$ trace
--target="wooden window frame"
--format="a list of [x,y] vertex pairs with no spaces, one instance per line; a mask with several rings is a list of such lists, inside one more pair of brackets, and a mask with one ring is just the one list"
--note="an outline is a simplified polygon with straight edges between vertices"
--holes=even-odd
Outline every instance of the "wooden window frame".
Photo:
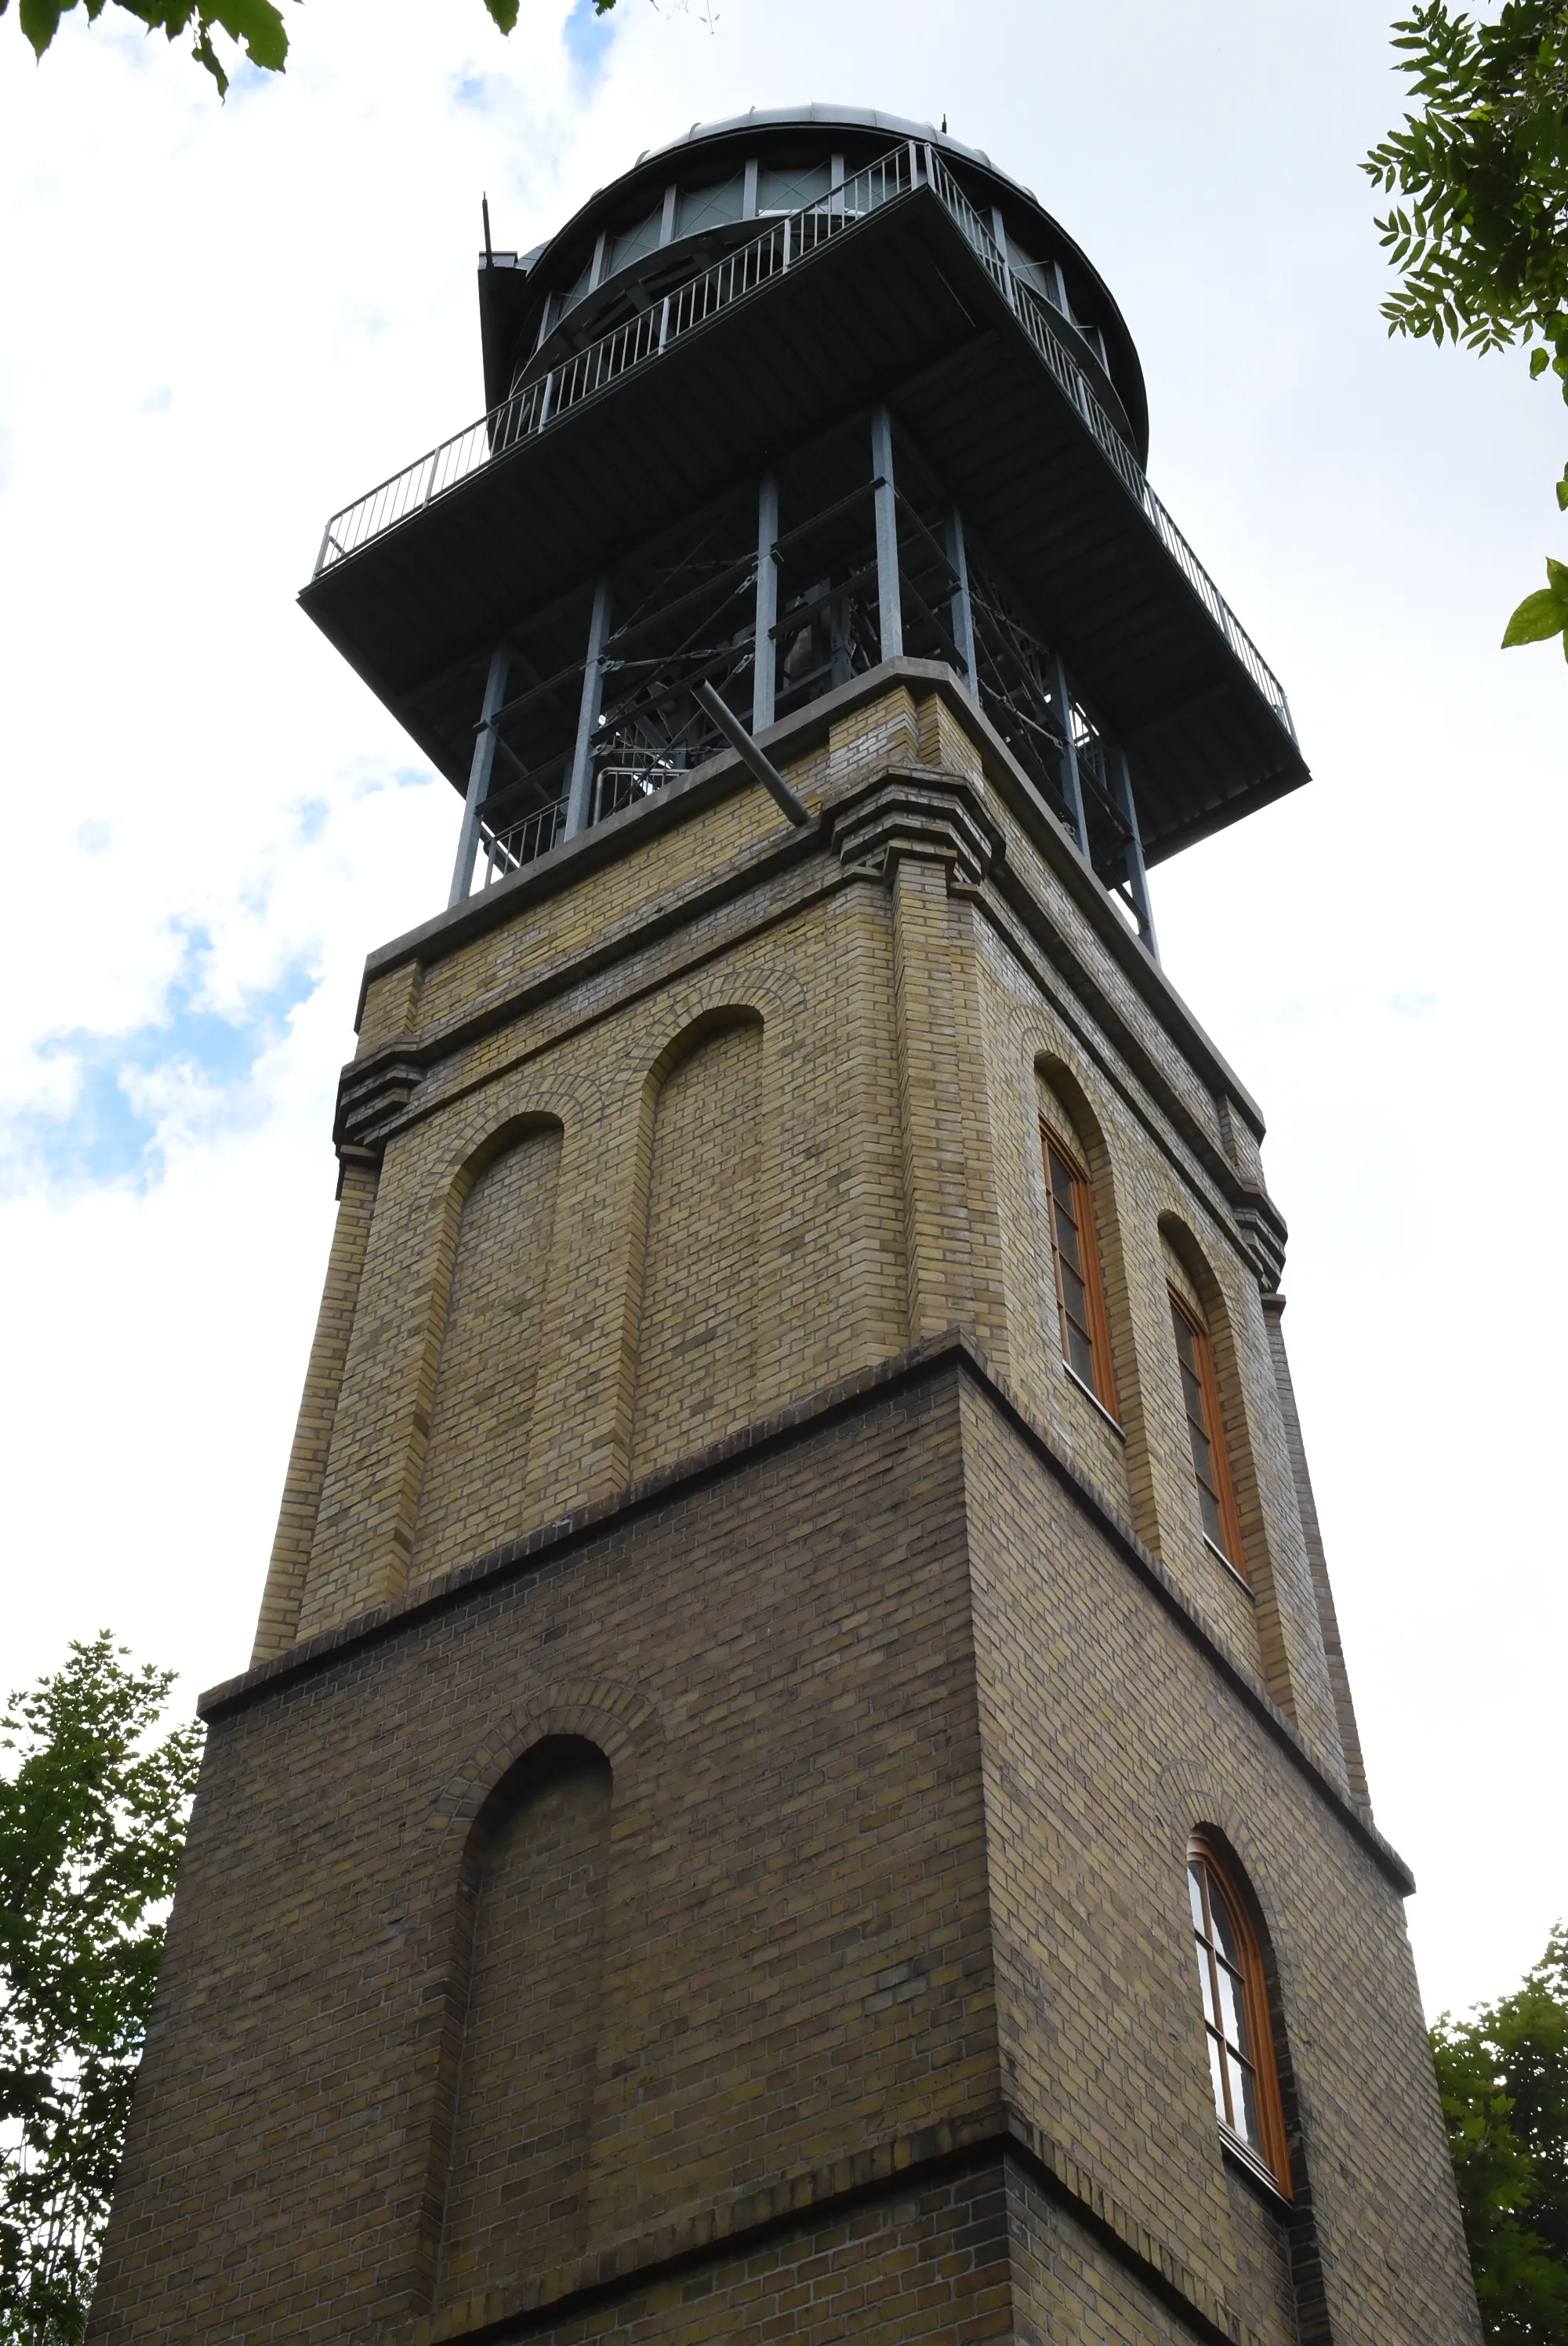
[[[1189,1920],[1200,1970],[1205,2048],[1217,2120],[1226,2141],[1262,2167],[1279,2193],[1288,2200],[1293,2192],[1270,2011],[1261,1949],[1246,1899],[1232,1869],[1206,1836],[1195,1833],[1187,1848]],[[1249,2045],[1240,2063],[1215,2020],[1220,2010],[1218,1972],[1221,1966],[1240,1978],[1241,2006]],[[1231,2073],[1244,2064],[1251,2070],[1257,2127],[1256,2142],[1234,2120]],[[1227,1963],[1215,1936],[1211,1917],[1216,1894],[1220,1900],[1240,1957],[1237,1964]],[[1193,1876],[1200,1880],[1204,1926],[1191,1911]],[[1227,2106],[1222,2106],[1218,2082],[1222,2081]],[[1220,2078],[1216,2079],[1216,2045]]]
[[1068,1312],[1055,1212],[1056,1198],[1051,1163],[1053,1150],[1066,1167],[1073,1186],[1068,1209],[1077,1231],[1082,1261],[1079,1274],[1084,1291],[1092,1374],[1090,1385],[1094,1397],[1116,1423],[1120,1423],[1108,1313],[1105,1297],[1093,1186],[1076,1151],[1043,1116],[1040,1125],[1053,1270],[1058,1309],[1058,1331],[1064,1363],[1075,1379],[1079,1372],[1072,1367]]
[[[1222,1536],[1217,1545],[1224,1558],[1244,1579],[1247,1576],[1246,1559],[1213,1342],[1204,1321],[1174,1283],[1166,1282],[1173,1311],[1178,1314],[1191,1334],[1206,1423],[1199,1428],[1207,1443],[1215,1476],[1214,1493]],[[1177,1351],[1178,1386],[1182,1389],[1184,1420],[1191,1426],[1181,1374],[1184,1364]],[[1196,1458],[1191,1462],[1195,1483],[1199,1480]]]

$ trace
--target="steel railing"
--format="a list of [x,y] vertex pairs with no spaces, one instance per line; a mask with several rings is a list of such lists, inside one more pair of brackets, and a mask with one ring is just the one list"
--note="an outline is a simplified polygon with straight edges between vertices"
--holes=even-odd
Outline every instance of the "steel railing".
[[484,888],[554,849],[564,833],[566,804],[564,798],[533,812],[502,831],[484,835],[482,842],[485,862],[484,883]]
[[1087,376],[1052,324],[1046,300],[1013,272],[987,220],[975,209],[933,147],[910,142],[896,148],[819,200],[776,220],[762,233],[535,381],[333,516],[324,532],[314,574],[318,576],[472,476],[488,462],[542,432],[579,403],[662,354],[694,328],[774,279],[897,197],[924,184],[931,188],[1003,296],[1162,546],[1279,721],[1296,738],[1287,699],[1281,685],[1151,484],[1132,450],[1101,403]]
[[926,174],[933,189],[1015,314],[1164,546],[1278,718],[1295,738],[1288,700],[1281,685],[1149,482],[1133,452],[1105,410],[1083,369],[1062,342],[1050,321],[1046,301],[1012,270],[988,223],[963,194],[939,155],[929,147],[924,151]]
[[665,352],[695,327],[789,270],[829,240],[917,183],[918,149],[906,144],[854,175],[823,199],[776,219],[770,227],[640,313],[508,397],[498,407],[335,515],[324,533],[315,575],[320,575],[463,482],[492,459],[530,438],[586,398]]

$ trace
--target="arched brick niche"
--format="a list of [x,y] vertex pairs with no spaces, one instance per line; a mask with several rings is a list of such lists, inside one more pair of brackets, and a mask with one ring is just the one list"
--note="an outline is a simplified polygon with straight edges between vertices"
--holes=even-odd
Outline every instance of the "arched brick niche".
[[762,1023],[755,1015],[718,1014],[674,1046],[655,1073],[630,1444],[630,1473],[639,1476],[722,1437],[755,1414],[759,1262],[759,1128],[762,1105]]
[[540,1119],[504,1138],[472,1173],[458,1223],[415,1529],[412,1576],[423,1580],[467,1561],[518,1530],[529,1461],[529,1441],[543,1338],[562,1138],[560,1124]]
[[437,2302],[447,2305],[489,2288],[516,2285],[577,2258],[586,2243],[588,2161],[597,2044],[612,1787],[611,1764],[596,1745],[575,1734],[551,1734],[535,1743],[502,1780],[475,1817],[464,1852],[453,1981],[465,1989],[437,2278]]

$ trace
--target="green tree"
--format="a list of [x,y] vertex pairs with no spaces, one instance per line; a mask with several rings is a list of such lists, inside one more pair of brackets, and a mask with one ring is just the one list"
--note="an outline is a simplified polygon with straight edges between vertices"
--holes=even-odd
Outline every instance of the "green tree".
[[[220,96],[227,91],[229,76],[212,41],[215,27],[243,49],[249,63],[267,71],[283,71],[290,41],[282,13],[271,0],[112,0],[114,4],[151,31],[162,31],[171,43],[191,32],[193,56],[215,80]],[[17,0],[20,27],[40,59],[53,41],[62,15],[76,5],[76,0]],[[510,34],[517,22],[520,0],[483,0],[488,13],[503,34]],[[83,0],[89,21],[97,21],[108,0]],[[614,7],[615,0],[595,0],[596,13]],[[5,15],[10,0],[0,0],[0,15]]]
[[88,1643],[72,1643],[66,1666],[12,1700],[0,1748],[15,1756],[0,1780],[0,2341],[20,2346],[73,2346],[81,2337],[163,1940],[162,1912],[174,1887],[202,1739],[195,1724],[152,1740],[174,1674],[127,1667],[108,1633]]
[[1431,2042],[1464,2226],[1487,2336],[1500,2346],[1568,2346],[1568,1933],[1559,1924],[1542,1959],[1514,1993],[1457,2024],[1444,2014],[1432,2028]]
[[[1555,373],[1568,401],[1568,0],[1506,0],[1495,22],[1476,22],[1437,0],[1393,26],[1393,43],[1422,107],[1370,152],[1363,166],[1377,187],[1400,199],[1376,223],[1402,282],[1382,305],[1391,332],[1457,342],[1480,352],[1531,344],[1531,374]],[[1568,572],[1549,562],[1549,585],[1518,607],[1503,637],[1504,647],[1562,635],[1568,658]],[[1567,465],[1556,489],[1559,506],[1568,510]]]

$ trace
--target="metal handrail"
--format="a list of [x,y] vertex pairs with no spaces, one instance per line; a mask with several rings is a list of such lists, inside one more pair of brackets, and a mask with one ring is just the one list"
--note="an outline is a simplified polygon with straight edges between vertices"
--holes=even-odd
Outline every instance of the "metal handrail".
[[1134,502],[1278,720],[1296,738],[1285,690],[1145,474],[1134,453],[1102,405],[1088,378],[1052,325],[1044,298],[1015,274],[987,221],[970,202],[933,146],[902,143],[815,202],[774,220],[766,230],[533,382],[331,517],[323,535],[313,576],[319,576],[470,477],[494,458],[542,432],[581,401],[662,354],[696,326],[779,275],[896,197],[928,184],[1013,311]]
[[486,835],[483,842],[485,859],[484,888],[555,848],[564,831],[567,804],[564,798],[535,811],[501,831]]
[[1131,448],[1105,411],[1087,377],[1052,326],[1044,300],[1013,271],[988,223],[970,203],[934,149],[927,146],[923,154],[930,184],[1011,306],[1126,489],[1261,694],[1294,740],[1295,731],[1284,689],[1148,480]]
[[491,459],[538,434],[581,401],[663,352],[692,329],[788,269],[918,181],[918,149],[906,143],[855,174],[823,199],[775,220],[770,227],[644,311],[510,396],[483,417],[333,516],[324,533],[314,575],[319,576],[466,479]]

